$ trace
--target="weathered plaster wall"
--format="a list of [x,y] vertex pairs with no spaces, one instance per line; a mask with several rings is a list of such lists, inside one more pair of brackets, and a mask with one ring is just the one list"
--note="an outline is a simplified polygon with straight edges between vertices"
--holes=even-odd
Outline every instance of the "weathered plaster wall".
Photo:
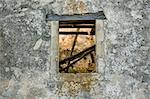
[[[76,99],[149,99],[150,91],[150,22],[150,0],[0,0],[0,99],[68,99],[72,99],[75,94]],[[78,13],[96,12],[102,10],[103,10],[107,18],[105,22],[105,60],[104,74],[94,74],[86,77],[78,75],[70,77],[75,77],[81,78],[74,81],[68,81],[73,78],[69,79],[68,75],[63,75],[62,79],[55,75],[49,74],[50,68],[49,62],[50,50],[50,38],[51,40],[50,31],[50,24],[45,22],[45,17],[47,13],[52,14],[70,14],[70,15]],[[86,89],[83,91],[80,89]]]

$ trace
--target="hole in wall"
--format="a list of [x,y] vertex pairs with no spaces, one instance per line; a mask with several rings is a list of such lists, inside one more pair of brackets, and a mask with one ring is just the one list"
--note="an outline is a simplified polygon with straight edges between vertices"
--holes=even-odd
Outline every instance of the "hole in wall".
[[59,21],[59,72],[62,73],[91,73],[96,72],[96,53],[95,49],[96,45],[95,32],[95,20],[66,20],[64,21]]

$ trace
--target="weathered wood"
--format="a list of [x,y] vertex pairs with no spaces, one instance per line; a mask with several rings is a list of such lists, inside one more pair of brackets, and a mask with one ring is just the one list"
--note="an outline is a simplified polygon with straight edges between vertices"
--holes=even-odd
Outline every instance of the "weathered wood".
[[59,24],[95,24],[95,20],[68,20],[66,21],[59,21]]
[[70,62],[72,63],[66,66],[68,67],[62,68],[61,68],[60,72],[63,71],[68,72],[69,67],[73,66],[74,64],[82,59],[86,56],[90,54],[90,53],[96,49],[92,48],[93,49],[90,49],[82,54],[77,58],[75,58],[77,59],[72,62]]
[[93,28],[92,29],[90,33],[90,35],[95,35],[95,27]]
[[94,25],[77,25],[69,24],[71,25],[66,24],[68,25],[60,25],[59,28],[94,28],[96,26]]
[[50,70],[52,71],[49,71],[53,74],[56,74],[58,70],[56,70],[60,68],[58,68],[59,64],[59,43],[58,45],[59,41],[58,43],[59,39],[59,22],[57,21],[51,21],[51,39],[52,37],[51,42],[51,65]]
[[60,35],[77,35],[75,34],[84,35],[88,35],[88,32],[59,32]]
[[55,21],[68,20],[94,20],[99,19],[103,20],[106,19],[106,18],[103,11],[98,11],[100,12],[92,13],[79,14],[73,15],[55,15],[47,14],[46,17],[46,21]]
[[95,64],[95,61],[93,53],[90,53],[91,59],[93,64],[94,62]]
[[[74,39],[71,51],[70,55],[71,57],[73,52],[77,39],[78,35],[77,33]],[[70,64],[70,61],[69,60],[67,66],[71,65]],[[77,32],[79,32],[79,28],[78,27]]]
[[68,61],[72,61],[72,60],[76,59],[82,55],[86,52],[90,50],[95,50],[95,46],[97,45],[94,45],[90,47],[74,55],[63,60],[60,60],[59,64],[64,64]]
[[94,48],[82,54],[77,60],[73,61],[70,65],[73,65],[74,64],[85,57],[86,56],[90,54],[91,54],[91,51],[92,53],[95,49]]

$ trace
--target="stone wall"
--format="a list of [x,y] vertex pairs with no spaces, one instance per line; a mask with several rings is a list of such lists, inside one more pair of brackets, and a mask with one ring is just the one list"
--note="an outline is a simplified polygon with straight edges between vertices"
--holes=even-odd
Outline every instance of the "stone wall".
[[[150,22],[150,0],[0,0],[0,99],[74,99],[72,98],[79,99],[149,99],[150,91]],[[45,19],[46,14],[57,14],[61,15],[66,14],[70,14],[68,15],[96,12],[100,11],[103,10],[107,18],[105,22],[105,55],[104,62],[105,60],[104,74],[96,74],[76,75],[72,74],[68,75],[54,75],[49,73],[50,69],[50,39],[51,41],[50,25]]]

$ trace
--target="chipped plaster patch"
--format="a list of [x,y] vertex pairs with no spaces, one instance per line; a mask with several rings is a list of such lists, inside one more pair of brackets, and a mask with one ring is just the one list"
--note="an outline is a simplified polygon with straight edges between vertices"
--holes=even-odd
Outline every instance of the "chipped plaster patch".
[[43,40],[40,38],[35,44],[33,48],[35,50],[39,49],[41,45]]

